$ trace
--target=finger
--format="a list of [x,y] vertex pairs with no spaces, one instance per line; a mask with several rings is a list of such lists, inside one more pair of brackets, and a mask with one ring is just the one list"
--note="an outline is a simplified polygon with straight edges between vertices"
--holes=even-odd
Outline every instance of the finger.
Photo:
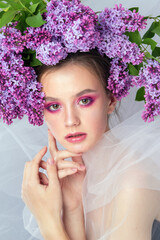
[[83,160],[82,156],[73,156],[72,158],[72,162],[73,161],[80,164],[85,165]]
[[75,168],[70,168],[72,169],[67,169],[58,171],[58,175],[59,179],[61,179],[67,176],[75,174],[77,171],[77,169]]
[[40,162],[47,151],[47,147],[45,145],[35,156],[32,161],[33,162],[38,163],[39,166]]
[[31,171],[30,177],[30,181],[34,182],[33,183],[35,182],[40,183],[39,174],[39,170],[40,164],[42,160],[43,157],[47,151],[47,147],[46,146],[44,147],[40,150],[40,153],[39,151],[31,162],[31,167],[30,171]]
[[49,182],[47,177],[44,173],[40,172],[39,173],[40,183],[44,185],[48,185]]
[[58,151],[54,157],[54,159],[57,163],[59,160],[63,160],[67,158],[75,157],[79,157],[81,155],[79,154],[70,152],[66,150],[60,150],[62,151]]
[[24,193],[25,185],[26,187],[30,178],[30,165],[31,161],[30,163],[29,161],[25,163],[25,165],[23,175],[23,179],[21,189],[21,198],[24,199]]
[[54,137],[51,133],[49,129],[48,131],[48,139],[49,151],[51,155],[51,159],[52,157],[54,160],[54,156],[56,155],[56,153],[58,150],[56,143],[56,141]]
[[39,167],[44,169],[47,170],[47,163],[45,161],[41,160]]
[[28,180],[30,175],[30,170],[29,172],[30,163],[32,162],[27,161],[25,164],[23,175],[22,187],[23,186],[24,186]]
[[57,186],[58,184],[59,186],[59,182],[57,170],[56,163],[53,159],[49,158],[47,162],[47,171],[49,182],[49,186],[53,187],[51,188],[56,188]]
[[85,166],[82,164],[76,163],[78,162],[68,161],[61,160],[57,161],[57,166],[58,170],[60,170],[68,168],[76,168],[81,171],[85,170]]

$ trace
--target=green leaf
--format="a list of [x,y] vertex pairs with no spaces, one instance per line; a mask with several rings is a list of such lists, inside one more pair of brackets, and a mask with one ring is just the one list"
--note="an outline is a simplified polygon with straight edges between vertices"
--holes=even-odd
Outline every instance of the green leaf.
[[26,20],[26,12],[25,11],[21,11],[16,17],[18,18],[19,17],[18,21],[17,19],[18,23],[16,27],[18,29],[22,32],[25,30],[26,30],[26,29],[28,26],[25,20]]
[[139,8],[137,7],[132,7],[134,8],[129,8],[129,10],[133,12],[133,10],[136,10],[137,13],[139,10]]
[[33,56],[31,63],[30,61],[30,66],[32,66],[33,67],[42,65],[42,64],[36,57],[36,52]]
[[135,100],[138,101],[144,101],[145,99],[144,94],[145,96],[145,87],[142,87],[137,91]]
[[0,28],[4,26],[9,23],[14,19],[16,12],[15,10],[10,10],[6,12],[5,12],[0,19]]
[[26,54],[28,54],[33,55],[35,52],[35,50],[28,49],[24,49],[23,53]]
[[32,0],[33,4],[39,3],[43,1],[41,0]]
[[140,65],[134,65],[137,69],[139,72],[142,67],[143,67],[143,63],[138,64]]
[[160,47],[155,47],[155,48],[152,53],[153,56],[156,57],[160,56]]
[[140,34],[138,31],[134,31],[136,32],[128,32],[124,33],[128,36],[129,36],[129,40],[132,42],[137,43],[135,44],[140,45],[142,41]]
[[11,0],[6,0],[6,2],[12,7],[12,11],[14,9],[15,10],[19,10],[23,9],[23,7],[19,2],[18,0],[13,0],[15,1]]
[[5,12],[6,11],[0,11],[0,20],[1,18]]
[[154,50],[157,44],[157,42],[150,38],[146,38],[141,42],[143,43],[151,46],[152,52]]
[[46,8],[46,4],[44,2],[40,2],[37,9],[38,10],[42,13],[41,14],[45,11],[47,11]]
[[136,67],[131,64],[129,64],[128,67],[130,75],[137,76],[139,72],[136,68]]
[[0,7],[1,9],[9,7],[9,5],[3,2],[0,2]]
[[160,36],[160,22],[157,22],[157,26],[152,30],[152,32],[158,34],[156,35]]
[[32,11],[30,12],[34,13],[35,12],[39,4],[40,3],[37,3],[32,5],[28,8]]
[[157,24],[157,22],[153,22],[148,30],[143,36],[142,38],[144,39],[147,38],[153,38],[155,34],[155,33],[152,32],[152,30],[156,28]]
[[41,15],[40,12],[36,15],[32,16],[26,18],[26,22],[29,26],[34,27],[39,27],[43,25],[43,24],[47,22],[43,20]]

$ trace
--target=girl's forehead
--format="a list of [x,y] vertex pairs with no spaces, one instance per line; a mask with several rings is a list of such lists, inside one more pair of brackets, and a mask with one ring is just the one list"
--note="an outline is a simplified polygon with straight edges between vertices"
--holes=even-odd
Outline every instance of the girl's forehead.
[[[99,84],[100,86],[100,81],[97,75],[93,72],[88,69],[88,67],[85,67],[81,65],[74,64],[70,64],[54,70],[53,68],[53,71],[49,71],[44,74],[41,79],[42,85],[45,87],[53,85],[63,88],[65,85],[65,87],[69,87],[74,86],[75,88],[82,87],[83,84],[85,88],[86,85],[96,85],[97,88]],[[63,83],[63,87],[62,85]]]
[[54,98],[55,101],[58,101],[60,99],[73,99],[79,97],[83,95],[101,95],[101,96],[105,95],[105,91],[104,88],[99,80],[96,75],[93,74],[87,69],[81,67],[75,66],[74,65],[72,69],[69,65],[68,68],[59,69],[59,70],[48,73],[42,80],[43,90],[45,93],[47,100],[49,96],[49,99]]

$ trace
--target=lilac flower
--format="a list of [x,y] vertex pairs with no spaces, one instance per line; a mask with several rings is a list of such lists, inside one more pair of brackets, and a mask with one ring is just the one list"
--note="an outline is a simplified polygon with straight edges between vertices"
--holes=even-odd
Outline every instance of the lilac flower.
[[[3,121],[9,124],[13,123],[13,119],[17,118],[22,119],[25,113],[28,115],[29,121],[33,124],[41,125],[43,123],[44,93],[41,92],[42,85],[37,82],[35,72],[33,68],[29,67],[25,67],[23,62],[22,57],[19,53],[23,50],[25,44],[24,40],[19,31],[7,27],[7,29],[3,28],[3,31],[0,35],[0,43],[1,41],[0,50],[0,118],[3,118]],[[16,33],[18,37],[16,39]]]
[[146,121],[150,122],[154,120],[154,117],[160,115],[160,64],[158,61],[149,59],[144,67],[140,70],[139,74],[140,75],[133,78],[133,84],[139,87],[145,86],[145,96],[144,94],[145,99],[145,103],[144,108],[145,106],[145,110],[142,114],[142,117],[144,121]]
[[68,52],[75,52],[79,50],[80,51],[87,52],[91,49],[96,47],[100,42],[100,33],[96,31],[95,30],[95,23],[92,21],[90,21],[90,16],[83,16],[83,19],[77,19],[77,20],[73,22],[73,24],[69,26],[64,34],[64,43],[66,47]]
[[110,75],[108,79],[108,84],[107,88],[112,92],[115,97],[119,100],[124,97],[127,96],[132,85],[132,77],[129,73],[127,69],[127,64],[123,63],[120,58],[114,58],[111,63],[110,74]]
[[37,59],[44,63],[42,64],[51,65],[55,65],[61,60],[67,57],[67,52],[66,52],[64,47],[59,43],[56,43],[52,42],[47,44],[42,44],[41,46],[37,48],[36,55]]
[[44,26],[44,28],[51,32],[53,35],[52,41],[58,41],[65,48],[66,52],[75,52],[79,50],[84,52],[96,47],[99,43],[100,37],[99,39],[100,34],[96,28],[97,16],[92,9],[88,7],[81,4],[80,1],[72,1],[72,2],[64,0],[62,1],[57,1],[51,0],[47,5],[47,11],[46,18],[47,22]]
[[24,36],[22,36],[21,31],[17,29],[10,26],[6,27],[2,27],[1,29],[0,40],[0,47],[1,49],[5,49],[5,53],[6,52],[14,51],[15,53],[19,53],[23,51],[24,47]]
[[121,4],[119,6],[115,5],[115,8],[107,8],[99,14],[99,22],[101,26],[103,31],[109,31],[113,32],[118,35],[121,35],[125,33],[126,31],[133,32],[137,30],[140,31],[140,30],[145,28],[146,26],[146,19],[138,13],[137,14],[134,10],[133,12],[127,9],[127,10],[123,8]]
[[113,58],[117,57],[122,59],[123,62],[128,63],[132,63],[133,65],[137,65],[141,63],[143,61],[144,53],[141,53],[141,52],[137,44],[133,43],[129,41],[129,37],[125,35],[117,35],[112,32],[109,31],[104,34],[103,32],[101,36],[103,40],[102,40],[100,46],[99,44],[98,48],[101,54],[106,54],[109,58]]
[[30,49],[35,50],[42,44],[48,44],[51,40],[52,36],[51,33],[42,26],[43,27],[35,28],[30,27],[26,29],[28,30],[23,33],[25,33],[25,37],[26,47]]

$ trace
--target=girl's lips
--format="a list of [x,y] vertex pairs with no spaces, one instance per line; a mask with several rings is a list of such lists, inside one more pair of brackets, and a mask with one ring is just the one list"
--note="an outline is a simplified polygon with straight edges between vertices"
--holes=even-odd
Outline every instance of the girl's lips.
[[87,136],[87,134],[85,133],[77,133],[73,135],[68,135],[64,138],[69,142],[74,143],[83,141]]

